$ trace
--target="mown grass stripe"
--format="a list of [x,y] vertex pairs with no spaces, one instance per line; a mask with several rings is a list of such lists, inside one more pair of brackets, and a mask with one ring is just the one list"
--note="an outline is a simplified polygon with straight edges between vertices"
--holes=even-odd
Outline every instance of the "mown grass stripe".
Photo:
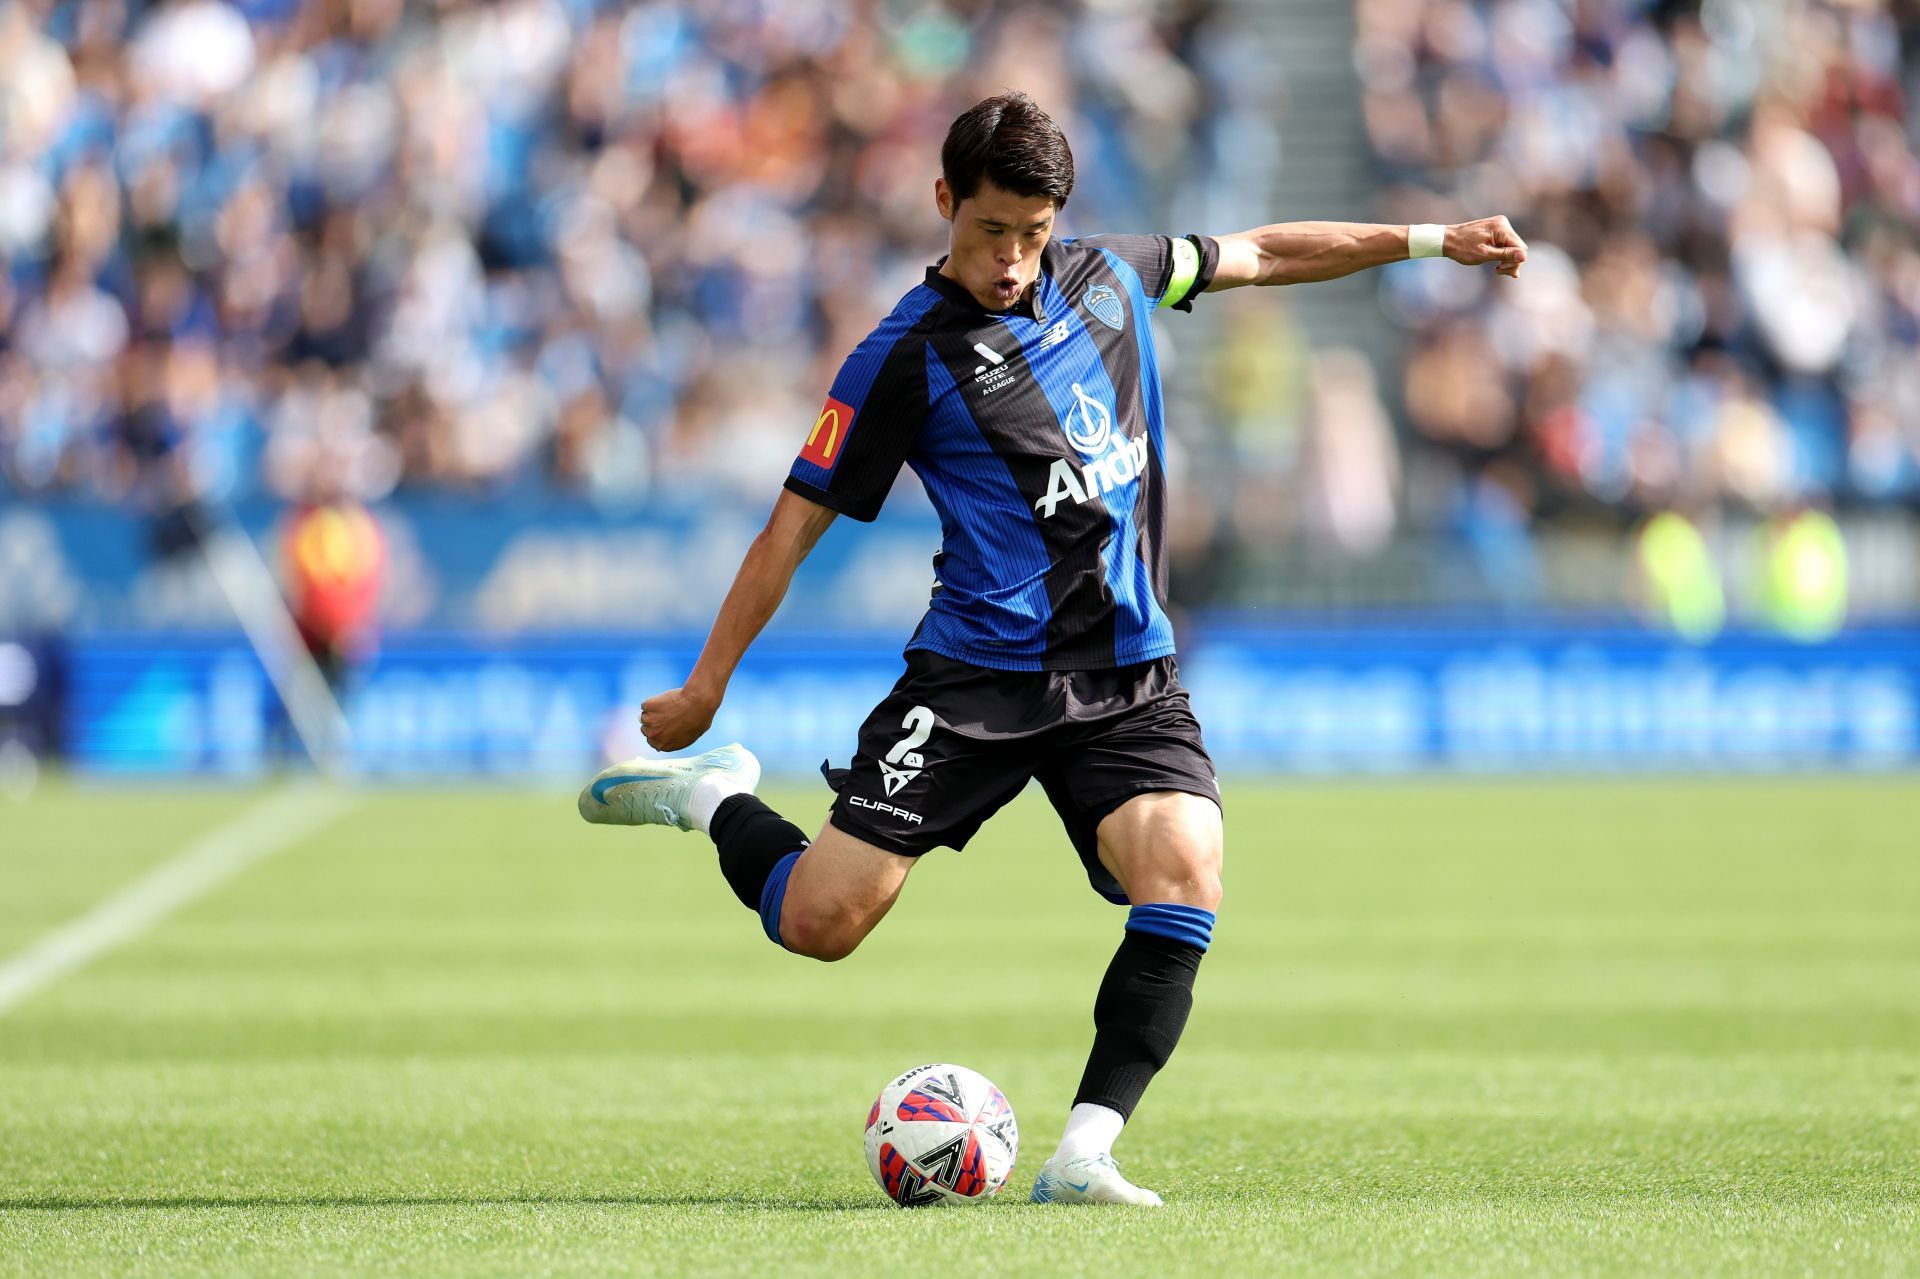
[[45,935],[0,964],[0,1015],[110,950],[126,944],[181,907],[206,894],[248,866],[321,831],[356,803],[350,794],[331,787],[300,785],[275,791],[79,917]]

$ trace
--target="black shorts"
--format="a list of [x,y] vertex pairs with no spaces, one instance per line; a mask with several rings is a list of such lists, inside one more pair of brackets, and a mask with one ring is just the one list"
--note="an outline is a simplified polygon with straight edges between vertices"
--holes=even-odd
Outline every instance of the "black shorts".
[[1096,891],[1119,904],[1127,901],[1118,884],[1098,860],[1094,835],[1098,822],[1128,799],[1144,792],[1180,790],[1219,802],[1218,781],[1172,657],[1123,668],[1065,672],[1010,672],[983,668],[917,649],[907,653],[907,671],[863,724],[851,768],[824,770],[838,796],[831,812],[835,827],[896,854],[916,856],[941,845],[961,850],[983,822],[1037,778],[1060,815]]

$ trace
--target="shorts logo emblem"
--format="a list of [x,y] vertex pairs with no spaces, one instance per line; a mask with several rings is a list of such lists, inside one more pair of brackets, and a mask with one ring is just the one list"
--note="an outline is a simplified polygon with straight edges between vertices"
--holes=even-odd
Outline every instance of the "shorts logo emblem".
[[1114,289],[1106,285],[1096,285],[1089,288],[1083,298],[1083,303],[1089,312],[1114,331],[1122,330],[1124,322],[1123,306]]
[[848,796],[848,803],[855,807],[871,810],[880,814],[890,814],[912,824],[918,825],[924,822],[920,814],[898,807],[883,801],[870,800],[858,795]]

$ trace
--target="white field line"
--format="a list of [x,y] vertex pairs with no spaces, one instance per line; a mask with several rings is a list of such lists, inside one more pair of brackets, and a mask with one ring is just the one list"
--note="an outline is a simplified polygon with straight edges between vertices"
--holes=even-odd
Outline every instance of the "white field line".
[[306,752],[323,774],[338,776],[346,770],[352,731],[339,703],[314,658],[308,652],[272,572],[255,543],[231,517],[222,526],[201,526],[201,547],[209,569],[256,653]]
[[104,953],[129,942],[174,911],[209,892],[251,864],[279,852],[315,833],[350,810],[358,802],[350,793],[322,786],[299,785],[277,791],[192,843],[172,857],[76,919],[52,931],[0,963],[0,1015]]

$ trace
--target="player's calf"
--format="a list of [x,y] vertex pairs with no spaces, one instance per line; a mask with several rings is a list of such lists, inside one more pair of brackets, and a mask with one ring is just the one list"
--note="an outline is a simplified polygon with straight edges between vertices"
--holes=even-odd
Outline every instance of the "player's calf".
[[752,794],[737,793],[719,802],[707,827],[717,847],[721,871],[741,903],[756,912],[769,939],[795,953],[827,962],[848,956],[880,920],[896,898],[913,860],[870,846],[829,825],[811,845],[798,828]]
[[582,791],[577,805],[583,818],[596,824],[665,825],[708,833],[716,844],[722,874],[742,904],[759,913],[769,938],[784,945],[780,916],[789,877],[809,843],[801,831],[752,794],[761,773],[757,759],[737,744],[687,759],[637,759],[610,766]]
[[582,791],[578,804],[582,817],[597,824],[666,825],[708,833],[716,844],[721,872],[740,901],[758,914],[769,939],[789,950],[823,960],[838,960],[851,953],[891,907],[914,860],[860,841],[829,824],[811,846],[801,831],[752,794],[761,770],[751,753],[736,744],[687,759],[638,759],[611,766]]
[[850,954],[878,924],[894,903],[915,860],[871,845],[828,824],[791,870],[777,920],[780,941],[787,949],[825,961],[840,960]]
[[1112,1164],[1110,1150],[1155,1075],[1165,1066],[1180,1039],[1192,1007],[1195,978],[1210,941],[1221,896],[1222,839],[1219,807],[1208,798],[1183,792],[1156,792],[1135,796],[1106,816],[1097,829],[1098,856],[1132,900],[1121,942],[1102,981],[1094,1006],[1095,1038],[1061,1143],[1037,1179],[1032,1196],[1036,1202],[1158,1204],[1159,1197],[1126,1181]]

